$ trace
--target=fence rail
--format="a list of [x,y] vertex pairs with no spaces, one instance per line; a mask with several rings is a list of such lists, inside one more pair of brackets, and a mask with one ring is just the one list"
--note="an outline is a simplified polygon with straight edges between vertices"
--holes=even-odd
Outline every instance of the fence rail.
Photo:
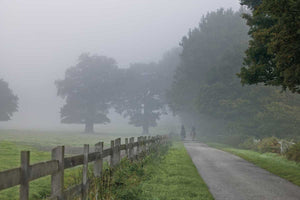
[[[48,198],[54,200],[71,199],[72,197],[80,195],[82,200],[87,198],[89,182],[88,177],[88,162],[94,162],[94,176],[99,177],[101,176],[103,167],[103,159],[109,157],[110,157],[110,166],[113,167],[119,163],[121,159],[121,151],[125,151],[125,154],[128,158],[133,159],[137,158],[141,152],[145,152],[151,148],[155,148],[161,145],[166,144],[168,139],[167,136],[156,136],[152,137],[140,136],[135,143],[134,138],[125,138],[125,143],[121,145],[121,137],[111,141],[111,147],[103,150],[103,142],[95,143],[95,151],[90,153],[88,144],[84,144],[83,154],[68,157],[64,157],[64,146],[59,146],[53,149],[51,153],[52,160],[51,160],[30,165],[30,151],[21,151],[21,166],[18,168],[11,169],[0,172],[0,191],[20,184],[20,200],[29,200],[29,182],[36,179],[46,176],[51,175],[51,196]],[[66,169],[75,167],[80,165],[83,165],[82,174],[82,183],[74,186],[64,191],[64,170]]]

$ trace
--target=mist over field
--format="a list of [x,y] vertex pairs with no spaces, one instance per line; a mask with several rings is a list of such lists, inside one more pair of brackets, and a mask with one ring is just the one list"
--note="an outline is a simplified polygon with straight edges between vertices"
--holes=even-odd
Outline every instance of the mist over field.
[[[171,1],[165,0],[135,0],[131,1],[117,0],[86,1],[72,0],[62,0],[41,1],[37,0],[21,1],[1,0],[0,8],[0,76],[9,83],[9,86],[19,98],[18,109],[9,122],[0,122],[0,126],[5,128],[48,129],[77,128],[81,125],[61,125],[59,112],[64,101],[57,96],[57,90],[54,82],[58,79],[62,79],[67,68],[76,65],[79,55],[85,52],[112,57],[116,60],[120,68],[128,68],[131,63],[142,62],[146,63],[159,61],[164,53],[174,47],[178,47],[182,37],[188,33],[189,29],[198,25],[202,15],[219,7],[239,9],[239,0],[213,0],[209,1],[199,0],[184,1],[180,0]],[[109,115],[112,120],[110,124],[101,126],[113,126],[117,124],[127,124],[127,120],[123,119],[119,114],[113,113]],[[172,121],[172,115],[166,118]]]

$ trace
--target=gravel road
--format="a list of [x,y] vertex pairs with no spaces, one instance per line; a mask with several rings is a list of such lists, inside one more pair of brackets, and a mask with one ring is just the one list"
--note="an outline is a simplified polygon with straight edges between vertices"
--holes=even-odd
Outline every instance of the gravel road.
[[212,148],[200,143],[186,142],[185,146],[200,174],[206,183],[215,199],[218,200],[300,200],[300,187],[297,186],[287,181],[240,158],[236,156],[226,152]]

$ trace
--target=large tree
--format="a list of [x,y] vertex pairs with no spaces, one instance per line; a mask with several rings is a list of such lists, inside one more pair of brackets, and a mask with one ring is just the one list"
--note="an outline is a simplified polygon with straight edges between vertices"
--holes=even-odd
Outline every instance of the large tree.
[[174,82],[168,96],[172,110],[179,115],[185,124],[192,126],[197,126],[203,135],[227,136],[221,139],[231,138],[228,135],[253,135],[257,137],[270,136],[294,135],[298,134],[300,117],[300,97],[287,93],[280,93],[277,88],[266,87],[262,85],[246,86],[242,86],[239,79],[236,75],[239,71],[243,62],[244,52],[248,44],[248,28],[243,20],[240,16],[242,12],[235,12],[231,10],[220,10],[209,13],[203,17],[199,26],[182,39],[182,47],[183,47],[180,64],[176,71]]
[[129,117],[129,123],[137,127],[142,127],[143,131],[142,134],[149,134],[149,128],[157,126],[157,121],[164,112],[163,92],[164,91],[162,86],[158,75],[157,64],[153,63],[147,64],[137,63],[131,65],[129,69],[124,70],[123,77],[123,88],[122,93],[119,93],[120,95],[115,107],[118,112],[123,114],[125,117]]
[[17,111],[18,107],[18,98],[17,96],[13,94],[12,90],[9,88],[8,83],[1,79],[0,80],[0,121],[6,121],[10,120],[13,115],[13,113]]
[[91,56],[88,54],[82,54],[79,58],[78,64],[66,70],[64,80],[56,80],[57,92],[58,95],[66,100],[66,104],[61,109],[61,122],[64,123],[85,124],[85,132],[94,132],[94,124],[103,124],[111,122],[107,116],[111,103],[116,96],[117,95],[116,90],[119,81],[118,74],[118,68],[114,59],[103,56],[96,56],[98,55]]
[[288,88],[290,91],[300,93],[300,0],[241,0],[242,5],[248,6],[253,13],[243,15],[250,27],[249,35],[251,36],[249,47],[246,52],[245,64],[246,66],[241,69],[240,76],[243,84],[252,84],[263,83],[266,85],[271,85],[280,86],[284,89]]

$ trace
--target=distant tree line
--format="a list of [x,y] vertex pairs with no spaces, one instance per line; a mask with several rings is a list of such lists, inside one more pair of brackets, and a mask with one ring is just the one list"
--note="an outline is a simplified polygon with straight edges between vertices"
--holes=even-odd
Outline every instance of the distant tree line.
[[[211,12],[202,18],[198,27],[188,33],[182,40],[181,44],[182,48],[181,61],[177,69],[172,86],[168,93],[169,105],[174,112],[179,115],[185,124],[197,126],[202,134],[222,138],[229,138],[228,135],[241,139],[245,136],[263,137],[267,136],[290,137],[299,136],[300,124],[300,95],[284,92],[279,87],[265,87],[261,82],[267,85],[281,85],[283,89],[288,88],[293,92],[297,92],[299,84],[296,80],[300,80],[300,70],[298,58],[291,56],[294,66],[289,66],[293,71],[277,74],[284,77],[281,82],[273,84],[274,77],[266,75],[270,80],[261,81],[254,78],[263,77],[259,72],[275,72],[275,69],[260,69],[266,67],[266,63],[272,63],[274,68],[282,68],[275,63],[265,53],[275,55],[270,49],[266,49],[262,52],[256,49],[256,36],[259,37],[259,25],[250,25],[250,30],[240,15],[251,18],[255,15],[250,14],[248,10],[241,10],[237,12],[221,9],[215,12]],[[244,3],[258,9],[261,4],[261,1],[244,1]],[[238,76],[242,78],[242,83],[255,85],[242,87]],[[284,79],[294,81],[292,85],[287,85]],[[291,43],[291,49],[295,50],[295,43]],[[258,72],[251,74],[253,66]],[[260,44],[265,47],[270,44]],[[253,22],[258,23],[255,18]],[[298,49],[300,43],[297,43]],[[277,60],[281,63],[285,62]]]
[[85,133],[94,132],[94,124],[103,124],[108,123],[111,121],[107,116],[109,110],[114,109],[125,117],[129,118],[129,123],[137,127],[142,127],[143,134],[149,134],[149,127],[155,127],[162,114],[166,113],[166,105],[165,90],[170,87],[172,80],[172,75],[179,61],[179,48],[166,53],[159,63],[137,63],[133,64],[127,69],[120,69],[114,59],[103,56],[84,54],[80,56],[77,65],[69,68],[65,73],[65,79],[56,81],[57,95],[63,98],[67,101],[61,109],[61,123],[85,124]]

